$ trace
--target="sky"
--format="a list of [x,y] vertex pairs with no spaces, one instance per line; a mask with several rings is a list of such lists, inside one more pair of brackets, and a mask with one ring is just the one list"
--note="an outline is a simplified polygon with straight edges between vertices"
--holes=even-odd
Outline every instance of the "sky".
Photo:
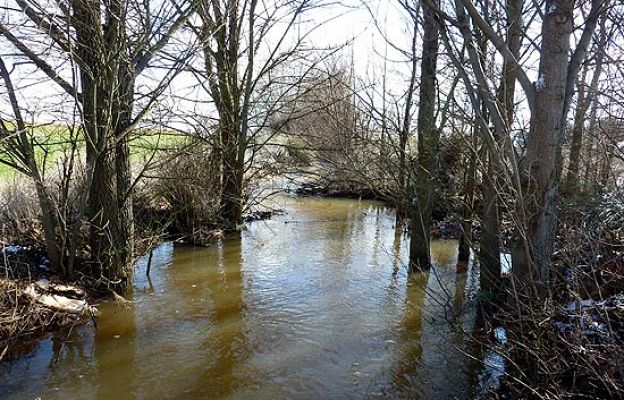
[[[360,0],[348,0],[339,5],[310,11],[302,16],[302,25],[291,32],[293,40],[297,34],[304,34],[310,30],[308,42],[316,48],[325,48],[339,46],[345,46],[340,52],[347,61],[352,58],[356,74],[364,76],[372,71],[380,68],[380,55],[384,53],[384,44],[379,31],[372,23],[374,17],[382,23],[389,20],[393,22],[382,28],[386,34],[398,43],[401,37],[405,38],[406,26],[397,9],[391,5],[393,0],[385,0],[373,1],[374,5],[369,11],[361,6]],[[62,91],[47,79],[34,67],[21,62],[13,56],[17,53],[16,48],[0,39],[0,52],[9,69],[16,68],[12,73],[13,84],[18,88],[18,94],[21,103],[34,120],[47,120],[60,118],[60,114],[72,113],[71,109],[57,110],[62,97]],[[9,25],[16,22],[21,15],[6,10],[15,9],[13,0],[0,0],[0,20]],[[172,84],[171,93],[190,93],[189,88],[198,84],[196,79],[187,75],[178,77]],[[162,73],[155,70],[147,73],[146,78],[138,83],[146,87],[154,84],[154,81],[162,77]],[[46,53],[45,35],[39,34],[35,46]],[[66,63],[61,72],[67,80],[72,80],[71,71]],[[0,101],[0,110],[6,112],[8,104],[4,95]],[[21,27],[16,29],[18,34],[26,34],[27,30]],[[46,57],[50,62],[54,62],[52,57]],[[282,32],[276,32],[275,37],[279,36]],[[262,58],[261,51],[257,58]]]
[[[290,33],[291,42],[310,31],[308,41],[309,46],[319,49],[335,46],[345,46],[339,53],[344,63],[352,63],[361,86],[371,82],[378,82],[384,77],[387,81],[386,88],[391,94],[388,98],[399,98],[406,90],[409,73],[409,65],[406,58],[392,47],[396,46],[407,50],[410,44],[411,26],[396,0],[318,0],[333,3],[333,6],[315,9],[301,17],[302,25]],[[70,106],[59,107],[63,102],[62,92],[31,65],[15,63],[15,49],[0,39],[0,53],[10,68],[16,67],[12,75],[21,103],[33,121],[50,121],[75,117],[75,109]],[[171,114],[170,107],[175,107],[178,112],[194,112],[209,113],[209,107],[205,108],[206,95],[200,90],[196,76],[182,73],[174,80],[166,94],[165,107],[154,110],[154,116],[161,118]],[[149,91],[163,76],[162,70],[150,69],[138,81],[138,92]],[[14,23],[22,16],[6,9],[13,8],[14,0],[0,0],[0,21]],[[524,64],[530,80],[537,81],[537,63],[536,52],[532,52]],[[280,37],[279,26],[258,54],[260,60]],[[6,112],[8,107],[4,90],[0,85],[0,112]],[[188,36],[179,38],[175,46],[182,48],[194,40]],[[60,68],[66,79],[72,80],[72,72],[67,63]],[[440,64],[439,80],[450,72],[444,64]],[[47,45],[39,39],[39,43],[34,43],[42,52],[47,53]],[[198,99],[199,103],[195,104],[191,101],[182,101],[181,98]],[[15,28],[18,34],[28,33],[25,28]],[[538,35],[539,26],[532,26],[534,35]],[[278,0],[264,0],[269,6]],[[521,110],[519,115],[526,114],[526,110]],[[362,7],[363,1],[367,3],[368,7]],[[287,40],[284,47],[290,46]],[[201,56],[196,60],[201,63]],[[38,37],[45,38],[45,34]]]

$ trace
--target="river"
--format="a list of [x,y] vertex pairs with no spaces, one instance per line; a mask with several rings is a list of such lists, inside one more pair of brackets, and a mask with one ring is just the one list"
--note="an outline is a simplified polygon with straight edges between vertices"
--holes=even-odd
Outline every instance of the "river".
[[133,276],[133,287],[125,296],[131,302],[124,306],[111,301],[100,304],[101,313],[96,326],[90,324],[47,336],[28,355],[0,367],[0,399],[267,399],[472,398],[479,366],[463,353],[474,318],[469,299],[474,296],[472,272],[456,272],[456,241],[433,241],[432,255],[436,265],[432,272],[410,276],[406,274],[407,242],[402,232],[394,233],[394,212],[377,202],[280,196],[275,201],[287,212],[270,220],[250,223],[245,231],[204,248],[161,244],[154,252],[150,278],[145,276],[146,260],[140,259]]

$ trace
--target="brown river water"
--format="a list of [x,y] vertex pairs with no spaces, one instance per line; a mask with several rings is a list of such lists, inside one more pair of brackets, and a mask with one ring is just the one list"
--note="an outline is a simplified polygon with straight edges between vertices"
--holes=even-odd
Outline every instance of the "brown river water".
[[251,223],[245,231],[205,248],[175,246],[168,242],[155,249],[150,278],[145,277],[146,259],[140,260],[134,274],[132,290],[125,295],[132,302],[125,308],[111,302],[101,304],[96,328],[91,324],[45,337],[30,354],[0,367],[0,399],[349,399],[397,398],[402,399],[462,399],[474,397],[479,365],[464,354],[475,315],[469,300],[474,296],[472,271],[456,273],[456,241],[433,241],[432,253],[436,266],[430,273],[406,276],[407,242],[402,233],[394,233],[394,211],[374,202],[350,200],[281,197],[275,201],[287,212],[270,220]]

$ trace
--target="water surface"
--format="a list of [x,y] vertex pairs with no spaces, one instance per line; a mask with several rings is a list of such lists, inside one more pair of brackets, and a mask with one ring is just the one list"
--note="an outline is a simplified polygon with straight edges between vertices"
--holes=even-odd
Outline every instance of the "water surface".
[[132,290],[125,296],[132,302],[127,308],[111,302],[102,304],[96,327],[89,325],[46,337],[30,355],[0,367],[0,397],[4,399],[235,399],[470,398],[475,365],[461,351],[465,347],[463,329],[470,329],[471,312],[458,314],[471,295],[471,273],[456,273],[456,241],[440,241],[432,243],[432,254],[437,267],[431,272],[408,277],[405,268],[407,244],[401,232],[395,232],[393,211],[377,203],[364,201],[282,197],[278,200],[287,213],[267,221],[253,223],[239,235],[221,240],[208,248],[180,247],[166,242],[155,251],[150,279],[145,276],[145,260],[141,260],[134,274]]

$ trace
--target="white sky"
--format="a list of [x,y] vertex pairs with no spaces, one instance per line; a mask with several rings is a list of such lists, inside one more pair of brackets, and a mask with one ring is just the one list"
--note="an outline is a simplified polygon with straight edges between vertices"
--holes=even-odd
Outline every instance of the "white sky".
[[[404,56],[400,55],[384,42],[384,34],[392,43],[408,50],[410,45],[411,27],[397,4],[397,0],[368,0],[369,10],[361,6],[361,0],[342,0],[341,5],[312,11],[303,17],[310,22],[301,28],[299,32],[306,32],[310,27],[322,22],[322,26],[314,31],[310,36],[310,42],[314,47],[321,48],[339,45],[350,42],[350,45],[342,50],[342,57],[346,63],[353,61],[356,74],[364,81],[378,81],[382,78],[384,53],[390,61],[386,65],[387,90],[397,96],[401,96],[407,86],[409,67]],[[59,109],[61,89],[47,79],[31,65],[22,64],[16,66],[16,72],[13,76],[14,83],[19,89],[20,100],[23,107],[29,110],[37,110],[31,117],[34,121],[57,120],[72,109],[65,108],[59,113],[52,112]],[[178,103],[181,108],[189,110],[192,103],[183,104],[171,95],[196,97],[203,100],[206,96],[198,92],[196,86],[197,80],[188,74],[181,74],[169,88],[170,101]],[[533,82],[536,78],[537,60],[534,55],[524,62],[529,77]],[[139,86],[143,85],[147,87],[154,84],[152,79],[158,79],[162,74],[152,70],[147,72],[143,78],[139,80]],[[3,56],[15,54],[16,50],[0,38],[0,52]],[[0,86],[0,112],[7,112],[8,103],[3,88]],[[440,77],[451,72],[440,62]],[[14,0],[0,0],[0,6],[10,7]],[[67,79],[71,81],[71,71],[65,68],[63,73]],[[6,17],[0,9],[0,20],[6,22]],[[6,63],[11,64],[13,59],[4,57]],[[539,29],[532,26],[533,31],[537,36]],[[291,33],[294,40],[297,33],[296,29]],[[374,19],[379,23],[377,28],[373,23]]]

